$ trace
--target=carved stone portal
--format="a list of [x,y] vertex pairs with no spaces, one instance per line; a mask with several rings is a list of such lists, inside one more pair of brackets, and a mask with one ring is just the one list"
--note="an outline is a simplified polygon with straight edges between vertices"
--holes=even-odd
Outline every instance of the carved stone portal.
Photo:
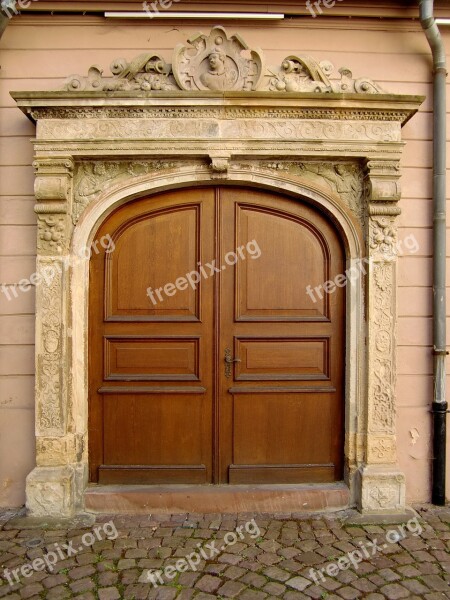
[[37,245],[36,410],[37,466],[27,479],[27,507],[32,516],[68,516],[83,509],[83,495],[87,482],[88,331],[89,255],[86,251],[99,225],[112,210],[128,200],[174,187],[191,186],[220,180],[228,184],[255,186],[281,191],[315,205],[328,214],[343,236],[349,269],[358,268],[362,261],[368,264],[367,275],[346,289],[349,297],[347,316],[346,478],[353,500],[364,513],[402,513],[405,501],[405,480],[397,465],[395,413],[396,273],[396,246],[402,126],[417,110],[424,98],[413,96],[382,95],[379,86],[365,79],[353,79],[349,69],[341,69],[336,79],[330,64],[292,53],[278,67],[266,67],[261,49],[251,50],[238,35],[230,36],[219,26],[208,35],[197,34],[175,49],[171,64],[154,52],[145,53],[130,62],[120,59],[113,62],[112,76],[104,78],[99,67],[92,67],[87,77],[70,76],[62,92],[19,92],[12,94],[22,110],[38,124],[35,153],[38,236]]

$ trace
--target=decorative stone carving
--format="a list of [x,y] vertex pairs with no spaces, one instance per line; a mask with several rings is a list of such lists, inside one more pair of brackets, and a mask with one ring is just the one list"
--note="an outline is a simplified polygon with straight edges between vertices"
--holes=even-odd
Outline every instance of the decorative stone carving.
[[116,184],[130,177],[136,177],[147,175],[152,172],[157,172],[174,168],[178,164],[175,162],[154,160],[146,161],[112,161],[90,162],[86,161],[80,162],[77,166],[74,181],[74,204],[72,217],[74,225],[77,223],[82,213],[88,204],[96,199],[99,195],[107,186]]
[[395,226],[395,218],[384,216],[372,216],[371,220],[370,235],[370,240],[369,242],[372,255],[381,255],[387,258],[392,258],[397,252],[397,230]]
[[367,455],[369,463],[396,463],[397,458],[396,453],[396,440],[394,436],[388,437],[375,437],[369,436],[367,443]]
[[212,177],[216,179],[225,178],[227,177],[228,173],[230,157],[229,155],[216,155],[210,154],[211,164],[211,169],[213,173]]
[[65,82],[64,89],[68,91],[129,91],[136,90],[149,93],[178,89],[189,91],[263,91],[379,94],[383,92],[377,84],[366,78],[354,79],[351,71],[347,68],[340,68],[337,76],[333,76],[334,67],[328,60],[319,63],[309,56],[290,55],[278,66],[265,69],[263,53],[260,49],[251,49],[238,34],[229,37],[224,27],[214,27],[208,35],[199,33],[189,38],[187,44],[180,44],[175,48],[171,65],[160,56],[151,52],[142,54],[130,62],[119,58],[111,64],[111,77],[103,77],[103,70],[96,65],[91,67],[87,76],[72,75]]
[[121,58],[114,60],[110,67],[112,77],[103,78],[103,72],[101,68],[95,65],[90,68],[87,77],[72,75],[66,80],[64,88],[68,91],[127,91],[138,90],[146,92],[155,91],[164,91],[176,89],[175,81],[171,75],[171,67],[158,55],[151,53],[144,53],[129,62]]
[[38,249],[44,253],[54,253],[62,254],[66,228],[66,215],[54,215],[56,214],[42,215],[38,214],[38,239],[37,243]]
[[62,160],[58,158],[40,158],[34,162],[36,172],[35,189],[35,194],[38,204],[34,207],[38,217],[38,232],[37,245],[39,253],[50,255],[61,255],[66,248],[70,238],[69,223],[67,216],[71,191],[74,161],[68,156]]
[[[175,48],[173,60],[173,73],[180,89],[191,91],[195,90],[210,91],[249,91],[258,89],[263,73],[263,58],[260,50],[250,50],[248,46],[238,34],[229,38],[223,27],[217,27],[212,29],[208,36],[200,33],[188,39],[188,46],[181,44]],[[244,51],[248,51],[250,58],[244,56]]]
[[39,318],[36,323],[37,334],[36,381],[37,430],[40,435],[57,436],[64,433],[64,412],[63,405],[67,383],[63,379],[62,371],[65,363],[63,352],[63,333],[65,325],[65,319],[62,309],[64,266],[63,262],[57,259],[51,260],[39,258],[37,272],[41,282],[36,289],[36,302],[39,309]]
[[403,474],[393,469],[380,466],[373,466],[371,467],[365,467],[362,472],[362,496],[360,502],[360,509],[365,513],[403,513],[405,509],[405,479]]
[[70,435],[65,437],[38,437],[36,444],[37,465],[46,467],[57,466],[61,466],[72,463],[80,462],[82,455],[82,443],[79,436]]
[[364,195],[364,184],[362,167],[357,163],[333,162],[318,162],[314,161],[306,162],[276,161],[250,161],[246,163],[240,162],[233,168],[254,169],[260,168],[286,172],[289,176],[310,180],[318,185],[325,186],[337,194],[340,198],[362,222],[366,207]]
[[372,266],[373,286],[370,293],[370,320],[369,351],[371,355],[371,366],[369,376],[369,432],[395,433],[396,410],[395,405],[395,376],[393,356],[395,347],[394,335],[395,331],[394,294],[394,275],[395,263],[381,263],[373,262]]
[[375,203],[388,201],[393,202],[400,200],[401,194],[401,186],[399,181],[400,177],[400,166],[398,161],[368,161],[366,165],[366,173],[370,174],[367,180],[368,189],[367,192],[371,202]]
[[49,515],[61,518],[72,516],[74,511],[74,473],[72,467],[38,467],[29,474],[27,478],[27,488],[28,492],[26,505],[29,512],[35,517],[48,517]]
[[354,80],[351,71],[346,68],[339,69],[340,79],[332,78],[334,67],[329,61],[323,61],[319,63],[310,57],[289,56],[282,63],[280,72],[270,80],[270,89],[273,91],[302,92],[365,93],[382,93],[381,88],[376,84],[370,80],[365,78]]
[[82,106],[54,108],[48,107],[36,107],[29,111],[29,115],[33,120],[52,119],[113,119],[125,117],[135,119],[196,119],[200,118],[223,119],[236,119],[246,116],[258,119],[289,118],[309,120],[327,120],[387,122],[391,123],[391,127],[400,131],[398,124],[406,120],[409,116],[409,112],[399,109],[387,111],[380,107],[351,108],[347,106],[345,110],[333,110],[316,107],[297,107],[293,108],[272,106],[268,108],[262,106],[234,106],[230,105],[220,106],[160,106],[156,107],[140,106],[127,106],[126,110],[102,105],[103,106]]

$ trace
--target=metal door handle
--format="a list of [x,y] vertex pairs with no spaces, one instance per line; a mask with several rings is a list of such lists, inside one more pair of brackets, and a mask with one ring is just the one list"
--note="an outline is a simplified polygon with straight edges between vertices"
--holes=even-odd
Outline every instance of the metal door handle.
[[241,362],[241,359],[232,357],[232,353],[230,349],[226,347],[225,352],[225,375],[228,379],[231,375],[231,365],[236,362]]

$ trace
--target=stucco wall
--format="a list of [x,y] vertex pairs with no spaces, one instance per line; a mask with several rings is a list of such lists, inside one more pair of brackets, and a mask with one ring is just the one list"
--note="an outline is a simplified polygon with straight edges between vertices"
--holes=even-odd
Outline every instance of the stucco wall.
[[[250,45],[262,47],[269,63],[275,64],[293,51],[332,61],[336,67],[348,66],[355,76],[367,75],[390,92],[428,95],[420,113],[403,129],[406,145],[403,162],[403,198],[401,202],[400,239],[413,235],[419,247],[413,255],[407,251],[400,259],[398,301],[399,316],[397,401],[399,409],[398,420],[399,461],[406,474],[408,502],[427,501],[430,495],[430,406],[432,392],[431,325],[431,256],[432,114],[430,53],[425,38],[415,23],[399,23],[395,25],[369,21],[341,21],[320,17],[267,25],[227,24],[231,32],[239,32]],[[16,107],[9,95],[10,90],[56,89],[65,77],[73,73],[85,74],[92,64],[101,65],[107,72],[113,59],[122,56],[129,59],[151,48],[169,58],[175,45],[199,30],[207,31],[213,23],[196,23],[110,22],[92,17],[27,17],[12,20],[0,43],[0,283],[13,284],[33,273],[36,235],[33,193],[33,154],[30,139],[34,134],[34,127]],[[31,290],[9,300],[0,292],[0,507],[23,504],[25,475],[34,467],[33,408],[34,294]],[[450,28],[443,34],[450,52]]]

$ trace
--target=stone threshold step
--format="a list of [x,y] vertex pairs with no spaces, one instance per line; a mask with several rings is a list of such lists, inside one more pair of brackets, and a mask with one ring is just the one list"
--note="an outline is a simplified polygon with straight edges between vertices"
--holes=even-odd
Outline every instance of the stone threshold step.
[[350,506],[350,494],[348,486],[341,482],[333,484],[291,485],[185,485],[146,486],[138,485],[89,485],[84,494],[85,511],[96,513],[114,513],[137,514],[160,513],[165,514],[188,513],[241,513],[245,512],[268,513],[303,513],[346,510]]

